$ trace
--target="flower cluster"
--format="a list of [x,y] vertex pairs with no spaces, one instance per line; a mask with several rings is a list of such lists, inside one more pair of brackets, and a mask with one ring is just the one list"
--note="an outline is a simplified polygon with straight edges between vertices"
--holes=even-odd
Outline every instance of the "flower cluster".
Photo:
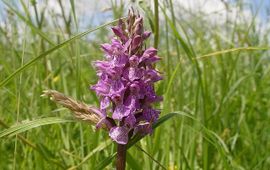
[[[101,46],[105,54],[106,60],[102,61],[96,61],[93,63],[96,68],[99,79],[97,83],[91,87],[100,98],[101,121],[97,124],[97,128],[106,126],[108,128],[110,137],[119,144],[127,144],[130,137],[137,133],[144,135],[148,134],[152,132],[152,124],[158,119],[160,112],[152,107],[153,103],[161,101],[162,97],[156,95],[154,88],[154,83],[162,79],[159,72],[154,67],[155,62],[159,61],[160,59],[157,55],[157,51],[155,48],[151,47],[147,49],[144,48],[144,41],[150,36],[151,32],[144,31],[143,24],[143,18],[140,16],[130,12],[126,21],[119,20],[118,26],[111,28],[115,35],[110,44],[103,44]],[[111,115],[107,114],[111,111]]]

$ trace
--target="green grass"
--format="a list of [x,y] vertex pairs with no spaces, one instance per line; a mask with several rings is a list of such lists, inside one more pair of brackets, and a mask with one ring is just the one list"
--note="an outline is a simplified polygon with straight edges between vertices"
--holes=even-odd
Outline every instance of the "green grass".
[[[270,166],[270,87],[269,32],[267,28],[261,30],[257,19],[261,6],[254,8],[251,17],[247,17],[244,10],[249,9],[249,5],[239,1],[229,5],[226,10],[237,9],[237,18],[242,18],[242,22],[236,22],[228,18],[223,25],[212,23],[212,16],[187,10],[171,0],[165,2],[154,0],[152,10],[145,1],[133,6],[144,13],[146,27],[154,33],[146,45],[159,47],[159,55],[163,59],[156,67],[163,72],[164,80],[155,87],[158,93],[164,97],[164,101],[156,107],[162,109],[161,120],[153,135],[147,137],[134,144],[138,139],[133,140],[127,153],[127,169],[221,169],[248,169],[267,170]],[[49,8],[41,8],[39,3],[34,4],[23,0],[17,2],[17,6],[10,1],[2,0],[0,4],[5,7],[7,13],[6,22],[0,26],[0,141],[0,169],[112,169],[115,165],[114,159],[116,148],[110,140],[107,133],[103,131],[96,131],[94,127],[66,118],[72,115],[67,110],[59,107],[47,99],[39,97],[44,89],[55,89],[84,102],[94,105],[98,105],[98,99],[89,86],[97,81],[96,74],[90,63],[95,60],[103,57],[99,45],[109,41],[111,33],[108,26],[116,23],[112,20],[122,17],[126,14],[124,1],[111,1],[113,17],[110,22],[96,26],[89,26],[86,31],[80,31],[79,25],[80,19],[77,14],[76,1],[67,1],[71,7],[70,12],[62,6],[61,14],[57,16],[49,13],[42,17]]]

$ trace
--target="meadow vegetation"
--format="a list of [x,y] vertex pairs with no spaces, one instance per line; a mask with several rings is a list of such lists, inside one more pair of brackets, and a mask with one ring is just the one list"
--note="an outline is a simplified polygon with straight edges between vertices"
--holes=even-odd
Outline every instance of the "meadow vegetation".
[[[39,5],[48,1],[10,1],[4,0],[0,2],[2,8],[0,30],[0,160],[0,169],[112,169],[114,165],[115,146],[104,131],[95,131],[95,127],[72,119],[69,111],[40,96],[43,90],[54,89],[92,105],[98,105],[98,99],[94,92],[89,90],[89,86],[96,83],[97,77],[91,62],[104,57],[99,44],[109,42],[111,34],[110,26],[115,25],[118,18],[125,17],[129,6],[139,10],[144,17],[146,27],[154,33],[147,42],[148,46],[158,46],[158,55],[163,59],[156,66],[165,79],[156,85],[157,94],[164,96],[164,101],[155,107],[162,110],[161,117],[174,113],[157,127],[152,135],[144,138],[131,147],[127,154],[127,169],[229,169],[248,169],[267,170],[270,166],[270,88],[269,31],[266,17],[260,22],[258,15],[263,5],[255,7],[243,1],[224,2],[223,16],[207,14],[203,11],[194,12],[182,6],[180,2],[171,0],[153,1],[149,5],[148,1],[109,1],[111,8],[106,10],[111,19],[99,17],[99,24],[87,25],[87,31],[79,28],[81,20],[77,14],[76,1],[56,1],[61,10],[59,14],[53,13],[48,7]],[[231,10],[235,10],[235,15],[228,15]],[[95,1],[89,1],[87,5],[94,5]],[[64,8],[67,2],[71,8]]]

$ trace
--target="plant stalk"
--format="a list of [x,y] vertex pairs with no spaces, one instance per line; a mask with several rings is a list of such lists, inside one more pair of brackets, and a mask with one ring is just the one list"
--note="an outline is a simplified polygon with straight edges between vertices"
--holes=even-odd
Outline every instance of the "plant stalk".
[[158,7],[159,3],[158,5],[158,0],[154,0],[154,11],[155,19],[154,23],[155,21],[154,38],[154,48],[158,49],[159,37],[159,12]]
[[117,151],[116,170],[125,170],[126,156],[126,146],[127,145],[117,144]]

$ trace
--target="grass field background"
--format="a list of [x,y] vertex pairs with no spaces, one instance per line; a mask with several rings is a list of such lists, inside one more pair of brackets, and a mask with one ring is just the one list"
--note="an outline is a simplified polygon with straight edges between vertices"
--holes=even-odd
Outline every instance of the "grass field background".
[[[163,73],[164,80],[156,86],[157,93],[164,97],[164,101],[155,107],[162,110],[161,117],[172,113],[176,114],[154,130],[153,135],[144,138],[128,150],[127,159],[127,169],[214,169],[243,170],[247,169],[268,170],[270,165],[270,96],[269,19],[268,15],[270,6],[267,0],[255,1],[239,0],[227,1],[211,0],[185,1],[181,0],[127,1],[116,0],[106,1],[42,0],[38,1],[16,0],[11,1],[4,0],[0,2],[0,150],[0,169],[113,169],[115,164],[111,157],[116,148],[105,131],[96,131],[94,127],[82,122],[66,122],[60,118],[71,117],[71,113],[55,104],[48,99],[40,97],[43,90],[54,89],[92,105],[98,105],[98,99],[93,91],[89,91],[89,86],[97,81],[96,73],[91,64],[92,61],[104,58],[99,44],[109,42],[113,32],[108,27],[117,23],[105,24],[127,15],[127,10],[131,5],[144,16],[145,27],[154,33],[147,42],[148,46],[158,45],[158,53],[162,60],[156,67]],[[13,126],[8,136],[5,130]],[[50,125],[40,125],[52,122]]]

